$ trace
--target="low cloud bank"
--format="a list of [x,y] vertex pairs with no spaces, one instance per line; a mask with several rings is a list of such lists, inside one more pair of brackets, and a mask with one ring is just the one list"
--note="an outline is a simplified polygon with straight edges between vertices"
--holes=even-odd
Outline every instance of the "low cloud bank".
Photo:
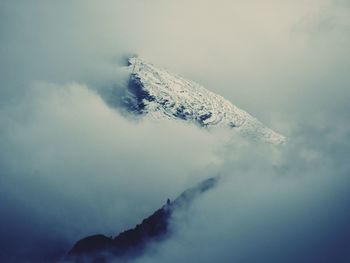
[[350,147],[347,139],[350,134],[350,125],[338,115],[339,119],[333,119],[337,125],[320,125],[311,120],[300,124],[298,131],[293,133],[287,145],[281,147],[248,141],[238,136],[220,131],[214,132],[203,131],[192,125],[180,122],[153,122],[149,120],[130,121],[108,106],[96,92],[81,84],[60,85],[40,83],[34,85],[19,104],[10,106],[0,115],[3,121],[1,141],[1,209],[7,212],[2,215],[1,257],[10,261],[25,259],[35,261],[59,259],[81,237],[97,233],[112,235],[133,226],[163,204],[167,198],[174,198],[186,188],[208,177],[218,174],[223,178],[218,187],[202,196],[185,214],[176,213],[171,224],[175,235],[164,243],[152,245],[145,256],[135,262],[177,262],[189,260],[203,262],[228,262],[244,260],[251,262],[261,259],[265,262],[311,262],[346,262],[349,256],[350,234],[347,227],[350,216],[347,206],[349,200],[350,168],[347,158]]
[[208,133],[181,123],[154,123],[150,121],[130,122],[106,105],[99,95],[85,87],[77,84],[62,86],[42,83],[34,87],[29,97],[24,98],[19,105],[11,107],[0,117],[3,121],[1,141],[1,206],[5,212],[2,217],[2,229],[1,244],[12,252],[17,251],[16,255],[23,253],[28,256],[32,253],[40,255],[48,253],[39,244],[48,239],[45,243],[51,246],[53,251],[57,251],[57,246],[64,242],[66,249],[81,237],[99,232],[114,235],[120,231],[135,225],[144,217],[164,203],[168,197],[174,197],[189,185],[206,177],[214,168],[204,169],[220,162],[219,158],[214,155],[214,151],[219,143]]
[[[224,178],[224,182],[196,203],[188,214],[180,214],[173,219],[173,226],[177,231],[172,239],[150,250],[149,255],[134,262],[181,262],[185,261],[200,262],[328,262],[347,262],[350,258],[350,232],[348,226],[350,215],[348,208],[350,184],[350,166],[347,160],[350,146],[346,139],[350,134],[350,126],[340,128],[334,127],[331,131],[319,133],[320,137],[316,137],[314,130],[303,130],[303,136],[290,141],[285,147],[274,152],[264,147],[260,148],[248,144],[242,147],[235,147],[225,152],[227,158],[220,170]],[[340,133],[344,135],[343,139],[338,138]]]

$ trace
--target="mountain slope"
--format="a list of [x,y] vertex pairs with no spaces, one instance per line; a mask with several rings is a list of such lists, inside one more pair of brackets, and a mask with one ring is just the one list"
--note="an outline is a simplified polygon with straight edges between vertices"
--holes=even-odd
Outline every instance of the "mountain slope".
[[202,127],[210,128],[223,127],[235,130],[248,137],[275,144],[280,144],[286,141],[285,137],[277,133],[265,126],[255,118],[234,105],[229,101],[194,82],[190,81],[171,73],[164,69],[160,69],[138,57],[129,58],[129,63],[130,77],[128,91],[124,97],[124,101],[130,111],[137,114],[146,115],[151,118],[159,119],[166,118],[176,120],[184,120],[193,122]]
[[130,229],[120,233],[114,238],[105,236],[100,234],[86,237],[78,241],[69,252],[66,259],[70,262],[107,262],[107,258],[133,258],[142,255],[145,250],[150,243],[165,240],[171,233],[169,225],[173,213],[188,208],[195,199],[195,198],[216,186],[220,177],[212,177],[201,182],[197,185],[184,191],[183,193],[172,202],[168,199],[166,204],[156,211],[150,216],[145,219],[133,229]]

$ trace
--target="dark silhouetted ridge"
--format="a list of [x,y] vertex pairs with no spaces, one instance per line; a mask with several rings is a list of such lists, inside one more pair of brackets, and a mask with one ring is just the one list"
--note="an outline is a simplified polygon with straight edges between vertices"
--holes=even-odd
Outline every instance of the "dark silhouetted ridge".
[[84,238],[78,241],[69,252],[67,257],[70,261],[77,262],[107,262],[108,257],[136,257],[141,255],[150,242],[158,242],[163,240],[171,234],[169,226],[169,223],[172,213],[178,210],[188,207],[197,196],[205,192],[215,186],[218,180],[218,176],[214,178],[210,178],[185,191],[177,198],[172,202],[168,199],[165,205],[156,211],[150,216],[142,221],[142,223],[133,228],[120,233],[114,238],[101,235],[95,235]]

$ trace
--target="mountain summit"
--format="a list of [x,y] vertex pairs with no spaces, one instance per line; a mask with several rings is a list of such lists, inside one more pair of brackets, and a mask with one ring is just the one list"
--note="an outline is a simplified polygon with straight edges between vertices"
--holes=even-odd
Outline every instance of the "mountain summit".
[[177,120],[184,120],[192,122],[202,127],[210,128],[219,127],[225,127],[237,131],[246,137],[252,138],[275,144],[281,144],[286,142],[285,137],[275,132],[264,125],[259,121],[246,112],[240,109],[221,96],[210,91],[196,83],[178,76],[166,70],[157,67],[149,63],[138,57],[133,57],[128,60],[128,69],[130,72],[130,77],[127,92],[123,99],[127,106],[128,110],[136,114],[147,115],[152,118],[159,119],[165,118]]

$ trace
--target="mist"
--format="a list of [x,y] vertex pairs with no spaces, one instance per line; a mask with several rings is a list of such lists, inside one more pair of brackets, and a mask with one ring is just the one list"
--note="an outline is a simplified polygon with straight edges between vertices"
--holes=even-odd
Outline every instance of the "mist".
[[[171,224],[175,234],[166,241],[152,246],[138,262],[346,262],[350,261],[349,204],[350,108],[350,76],[350,7],[347,1],[318,0],[294,1],[175,1],[62,1],[58,2],[32,0],[28,1],[0,1],[0,206],[2,213],[0,224],[0,260],[8,262],[47,262],[59,260],[79,238],[99,232],[109,236],[134,226],[164,204],[167,198],[173,199],[185,189],[209,177],[220,174],[223,182],[194,203],[189,211],[175,215]],[[219,131],[205,131],[186,123],[166,121],[159,123],[148,120],[130,120],[105,101],[105,94],[112,94],[125,85],[128,77],[124,69],[126,56],[138,54],[153,63],[199,83],[221,95],[259,119],[268,126],[288,137],[288,143],[282,147],[261,144]]]

